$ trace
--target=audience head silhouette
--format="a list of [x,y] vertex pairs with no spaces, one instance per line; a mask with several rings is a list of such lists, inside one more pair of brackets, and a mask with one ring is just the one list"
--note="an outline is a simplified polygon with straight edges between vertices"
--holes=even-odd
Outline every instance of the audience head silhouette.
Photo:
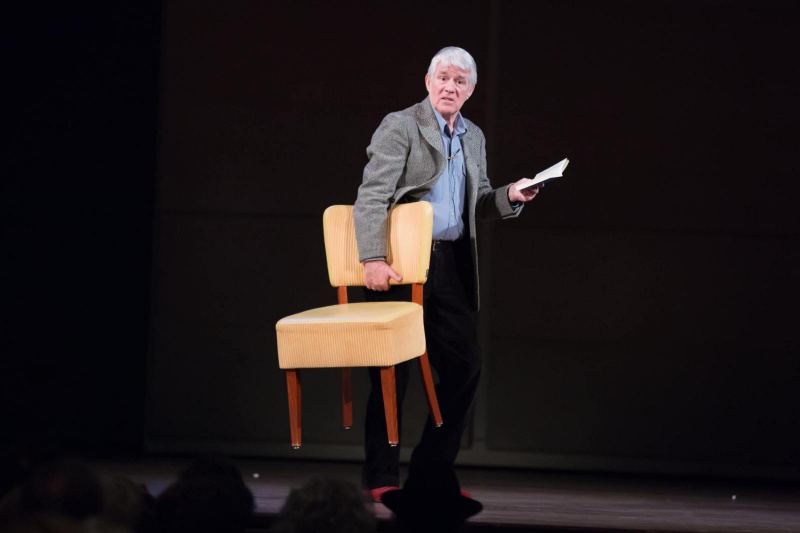
[[103,510],[103,493],[100,479],[84,464],[70,460],[59,460],[46,463],[34,469],[21,484],[5,492],[0,500],[0,530],[9,533],[81,533],[85,531],[89,521],[97,519]]
[[111,475],[102,477],[104,510],[101,517],[106,528],[112,531],[127,531],[134,533],[151,531],[153,524],[153,518],[154,498],[148,491],[145,485],[139,484],[122,475]]
[[22,514],[49,513],[61,515],[75,521],[81,521],[91,516],[101,514],[103,507],[103,494],[100,479],[87,465],[71,460],[60,460],[40,466],[22,486],[20,492],[19,509]]
[[302,487],[291,491],[272,530],[281,533],[369,533],[376,531],[376,520],[372,511],[366,506],[364,497],[355,485],[345,481],[323,476],[311,477]]
[[182,473],[177,481],[170,486],[157,498],[155,506],[156,533],[239,533],[248,527],[252,516],[254,501],[252,494],[245,484],[237,467],[228,459],[216,456],[206,456],[196,460]]

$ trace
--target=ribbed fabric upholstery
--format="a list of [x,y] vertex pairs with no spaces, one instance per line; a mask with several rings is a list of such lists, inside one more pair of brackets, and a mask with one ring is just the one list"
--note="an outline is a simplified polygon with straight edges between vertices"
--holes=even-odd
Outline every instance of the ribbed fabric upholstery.
[[[404,278],[402,284],[423,283],[427,280],[427,272],[430,260],[432,227],[432,208],[428,201],[397,205],[390,213],[388,221],[387,263]],[[359,261],[353,218],[353,206],[338,205],[329,207],[324,213],[323,218],[326,251],[330,283],[333,287],[346,286],[364,286],[364,267]],[[390,284],[396,284],[395,280],[390,280]]]
[[314,309],[283,318],[276,325],[280,369],[338,367],[391,366],[419,356],[425,351],[422,306],[411,302],[387,302],[383,303],[359,303],[336,305]]

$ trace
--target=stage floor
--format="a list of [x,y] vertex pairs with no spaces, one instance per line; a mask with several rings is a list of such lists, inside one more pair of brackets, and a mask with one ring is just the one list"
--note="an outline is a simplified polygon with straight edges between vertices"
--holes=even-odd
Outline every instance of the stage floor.
[[[683,479],[679,478],[575,474],[503,469],[457,468],[462,487],[484,504],[484,511],[469,520],[473,531],[602,532],[759,532],[800,532],[800,486],[796,484],[730,480]],[[358,483],[361,466],[352,463],[293,461],[236,460],[257,501],[254,529],[266,529],[280,509],[290,490],[301,485],[310,476],[323,473]],[[157,495],[176,478],[178,472],[191,461],[186,458],[148,458],[123,461],[89,461],[99,472],[121,474],[146,485],[152,494]],[[379,530],[388,531],[390,514],[382,504],[375,504],[374,509],[380,523]]]

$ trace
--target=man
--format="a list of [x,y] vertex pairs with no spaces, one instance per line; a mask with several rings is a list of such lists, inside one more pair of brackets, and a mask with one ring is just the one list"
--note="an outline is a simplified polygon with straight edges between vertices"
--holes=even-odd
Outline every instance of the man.
[[[486,174],[485,137],[480,129],[461,115],[460,110],[473,93],[477,80],[476,64],[470,54],[461,48],[447,47],[438,52],[431,62],[425,80],[428,97],[412,107],[386,116],[373,136],[367,152],[369,158],[355,204],[354,215],[360,259],[365,266],[366,297],[368,301],[408,299],[408,286],[389,286],[389,278],[400,281],[400,276],[386,262],[386,231],[387,211],[397,203],[424,200],[432,204],[434,213],[433,236],[434,240],[428,279],[424,292],[424,319],[429,358],[439,377],[436,389],[444,425],[438,429],[428,420],[421,439],[412,455],[411,462],[444,461],[453,465],[476,393],[482,365],[473,314],[479,306],[476,219],[516,218],[524,204],[536,196],[538,188],[518,189],[512,184],[493,190]],[[369,369],[373,388],[368,402],[365,426],[365,463],[362,475],[362,484],[378,502],[384,492],[399,487],[399,448],[388,446],[378,369]],[[408,376],[408,363],[396,367],[399,422]]]

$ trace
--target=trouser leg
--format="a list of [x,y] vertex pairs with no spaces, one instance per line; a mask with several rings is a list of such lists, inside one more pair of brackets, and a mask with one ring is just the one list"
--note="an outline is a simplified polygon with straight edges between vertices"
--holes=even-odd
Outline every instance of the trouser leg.
[[[374,488],[386,486],[399,486],[400,477],[399,468],[400,445],[393,447],[389,445],[382,394],[380,372],[379,368],[368,368],[371,385],[371,390],[368,401],[365,422],[365,462],[362,471],[362,488]],[[402,435],[402,406],[409,375],[409,362],[399,364],[395,368],[395,374],[397,393],[397,406],[398,432]]]
[[[386,426],[380,374],[379,368],[369,368],[368,371],[371,385],[371,389],[367,404],[365,420],[365,461],[362,471],[361,487],[366,489],[387,486],[399,486],[400,482],[399,463],[400,445],[393,447],[388,444],[388,437]],[[402,408],[409,377],[409,366],[417,361],[412,361],[400,364],[395,367],[395,375],[397,394],[397,407],[398,429],[402,439]],[[409,301],[411,290],[404,286],[396,286],[385,292],[365,291],[365,300],[370,301]]]
[[[434,460],[443,460],[453,465],[459,450],[461,438],[468,424],[477,391],[483,360],[478,346],[475,318],[468,300],[463,281],[459,274],[458,255],[451,249],[432,253],[428,280],[424,289],[424,314],[426,341],[430,362],[439,377],[436,392],[444,424],[438,429],[427,416],[422,438],[412,454],[412,462]],[[362,487],[372,488],[399,484],[399,447],[389,447],[386,430],[379,373],[378,369],[370,369],[371,389],[365,424],[365,463],[362,472]],[[397,366],[398,424],[402,428],[402,404],[408,380],[409,366],[419,364],[415,359]],[[410,300],[410,289],[406,286],[397,286],[386,292],[365,291],[365,300],[370,301]]]
[[468,424],[478,387],[482,366],[482,359],[477,339],[475,319],[468,302],[464,286],[457,274],[456,255],[450,250],[433,253],[432,266],[429,281],[433,278],[433,282],[425,295],[425,322],[426,340],[431,363],[438,375],[439,381],[436,390],[444,424],[438,429],[428,417],[419,443],[412,454],[412,462],[442,460],[453,465],[459,450],[462,436]]

